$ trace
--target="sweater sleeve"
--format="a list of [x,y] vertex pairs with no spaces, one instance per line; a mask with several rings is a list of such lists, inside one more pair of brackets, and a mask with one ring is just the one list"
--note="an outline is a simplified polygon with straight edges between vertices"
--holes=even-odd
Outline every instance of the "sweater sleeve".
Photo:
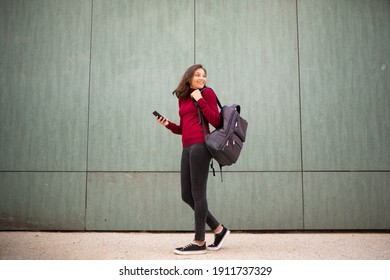
[[[173,133],[175,134],[182,135],[182,121],[180,117],[180,124],[178,125],[170,121],[169,120],[169,124],[165,127],[168,129]],[[181,101],[179,98],[178,103],[180,109],[180,105]]]
[[169,124],[165,127],[170,130],[171,130],[172,133],[181,135],[182,133],[182,128],[181,124],[179,125],[176,124],[169,121]]
[[217,99],[215,94],[213,90],[210,88],[206,88],[203,92],[202,94],[203,98],[199,99],[198,102],[200,108],[203,115],[209,123],[215,127],[215,128],[219,127],[221,121],[221,117],[217,103]]

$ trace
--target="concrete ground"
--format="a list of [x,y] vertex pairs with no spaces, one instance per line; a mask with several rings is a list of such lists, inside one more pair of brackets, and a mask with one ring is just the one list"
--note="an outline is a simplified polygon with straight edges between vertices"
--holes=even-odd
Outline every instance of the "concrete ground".
[[[256,233],[232,232],[226,241],[223,248],[219,251],[213,252],[209,250],[207,254],[194,256],[180,256],[173,253],[174,248],[186,245],[193,239],[193,233],[113,232],[20,232],[0,231],[0,260],[174,260],[178,259],[203,260],[213,259],[218,260],[390,260],[390,233]],[[206,240],[208,244],[214,242],[212,233],[207,233]]]

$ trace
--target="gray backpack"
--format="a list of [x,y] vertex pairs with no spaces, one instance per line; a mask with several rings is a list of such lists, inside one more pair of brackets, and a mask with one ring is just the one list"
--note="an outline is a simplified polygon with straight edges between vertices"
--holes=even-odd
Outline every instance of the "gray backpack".
[[[217,96],[217,102],[220,109],[221,118],[222,118],[220,126],[209,134],[207,134],[203,115],[197,102],[195,104],[198,110],[199,119],[202,126],[205,138],[206,147],[214,159],[219,163],[221,172],[223,166],[229,166],[236,162],[238,159],[246,139],[246,133],[248,124],[246,120],[240,116],[240,105],[222,106]],[[213,167],[213,163],[210,164],[215,177],[215,171]]]

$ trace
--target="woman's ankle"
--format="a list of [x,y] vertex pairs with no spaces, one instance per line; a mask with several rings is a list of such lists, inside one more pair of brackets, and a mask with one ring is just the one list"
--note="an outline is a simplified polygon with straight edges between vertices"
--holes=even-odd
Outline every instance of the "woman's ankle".
[[199,246],[203,246],[205,243],[205,241],[194,240],[193,242],[197,245]]
[[218,234],[222,232],[223,231],[223,227],[224,226],[220,225],[214,230],[214,234]]

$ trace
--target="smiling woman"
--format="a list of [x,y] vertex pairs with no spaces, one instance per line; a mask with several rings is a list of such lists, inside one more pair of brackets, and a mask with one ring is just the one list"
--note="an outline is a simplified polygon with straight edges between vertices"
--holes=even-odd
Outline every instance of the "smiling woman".
[[[172,92],[179,98],[188,97],[189,93],[190,94],[189,90],[190,88],[197,89],[202,89],[206,84],[206,79],[207,73],[205,68],[200,64],[196,64],[188,68],[181,78],[180,82],[176,89]],[[198,82],[202,82],[199,85]]]
[[207,184],[209,165],[211,156],[206,147],[203,130],[198,117],[198,112],[194,102],[196,100],[204,117],[206,129],[209,134],[209,123],[218,128],[221,121],[221,117],[218,109],[216,96],[214,92],[211,88],[206,88],[206,70],[199,63],[188,68],[182,77],[178,87],[172,92],[178,97],[179,108],[180,124],[178,125],[163,117],[156,117],[159,123],[163,125],[175,134],[182,135],[182,142],[183,148],[181,162],[181,193],[183,201],[189,205],[195,212],[195,237],[193,243],[180,248],[176,248],[174,252],[181,255],[192,254],[201,254],[206,253],[205,230],[206,223],[214,232],[216,236],[213,243],[206,248],[212,250],[219,250],[230,231],[218,222],[214,216],[208,211],[207,194]]
[[[206,71],[202,68],[197,68],[192,78],[190,83],[190,87],[194,89],[201,89],[205,86],[206,82],[206,76],[207,78]],[[200,98],[199,96],[198,100]]]

